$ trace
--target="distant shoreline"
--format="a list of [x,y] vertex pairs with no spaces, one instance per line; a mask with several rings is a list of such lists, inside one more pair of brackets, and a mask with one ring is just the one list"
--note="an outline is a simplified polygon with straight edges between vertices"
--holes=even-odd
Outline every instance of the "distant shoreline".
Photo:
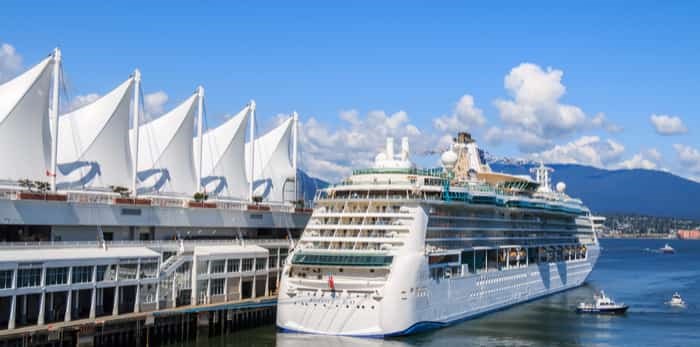
[[598,236],[599,239],[643,239],[664,240],[680,240],[679,238],[673,237],[669,238],[668,235],[661,234],[657,234],[655,235],[631,235],[627,236],[627,235],[604,236]]

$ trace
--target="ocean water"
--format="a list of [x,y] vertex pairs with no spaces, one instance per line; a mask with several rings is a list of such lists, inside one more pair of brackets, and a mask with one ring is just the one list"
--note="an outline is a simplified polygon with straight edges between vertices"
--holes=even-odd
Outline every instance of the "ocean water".
[[[673,240],[669,242],[678,252],[673,255],[664,255],[654,251],[664,245],[665,240],[601,240],[603,251],[598,263],[586,284],[578,288],[494,313],[445,328],[421,334],[389,339],[366,339],[278,333],[272,325],[212,338],[188,342],[182,346],[279,346],[292,347],[333,346],[389,346],[393,347],[428,346],[686,346],[700,346],[700,241]],[[575,306],[582,301],[590,301],[594,293],[602,289],[617,301],[628,303],[631,307],[625,316],[580,315],[575,313]],[[689,305],[683,309],[671,307],[665,304],[677,290]]]

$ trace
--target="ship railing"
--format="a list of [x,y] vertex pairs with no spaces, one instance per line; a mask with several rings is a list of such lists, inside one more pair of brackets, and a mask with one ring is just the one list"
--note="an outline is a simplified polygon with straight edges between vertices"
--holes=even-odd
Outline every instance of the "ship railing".
[[[145,195],[139,196],[139,199],[127,198],[123,198],[120,194],[106,191],[91,190],[63,190],[59,192],[66,197],[64,201],[71,203],[95,204],[106,205],[113,205],[125,203],[149,206],[160,207],[189,208],[189,204],[192,200],[187,197],[155,195]],[[207,201],[215,205],[216,209],[236,210],[243,211],[248,210],[249,205],[248,201],[228,199],[212,199]],[[257,204],[267,211],[291,213],[296,211],[295,206],[290,202],[265,202]],[[31,191],[18,187],[0,186],[0,200],[20,200],[20,193],[27,193]],[[124,202],[120,200],[137,200],[137,202]]]
[[79,191],[68,191],[66,193],[68,202],[75,203],[105,204],[112,204],[115,198],[119,197],[120,195],[116,193],[103,192]]

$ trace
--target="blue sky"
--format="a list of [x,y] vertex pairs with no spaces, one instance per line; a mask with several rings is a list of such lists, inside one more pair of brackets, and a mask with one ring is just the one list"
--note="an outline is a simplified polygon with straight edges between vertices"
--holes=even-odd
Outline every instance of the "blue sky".
[[[469,129],[488,151],[498,155],[588,164],[609,168],[641,167],[663,169],[694,179],[700,177],[700,143],[698,139],[700,99],[700,10],[694,1],[669,3],[608,1],[571,3],[553,2],[381,2],[220,2],[210,1],[136,2],[56,2],[4,1],[0,13],[0,44],[6,44],[0,55],[0,76],[15,74],[39,61],[56,46],[62,47],[70,101],[91,94],[104,94],[127,77],[135,67],[142,69],[144,94],[159,92],[168,99],[152,97],[154,116],[187,97],[200,82],[207,90],[207,123],[213,127],[253,98],[257,101],[261,130],[270,128],[279,115],[298,111],[303,120],[303,164],[311,173],[331,179],[341,177],[350,167],[368,165],[386,135],[409,136],[416,152],[445,145],[446,135]],[[415,156],[423,165],[435,165],[435,157]]]

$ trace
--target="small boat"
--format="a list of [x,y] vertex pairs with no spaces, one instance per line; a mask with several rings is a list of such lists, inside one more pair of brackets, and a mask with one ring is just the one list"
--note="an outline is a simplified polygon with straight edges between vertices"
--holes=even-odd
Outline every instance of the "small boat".
[[605,314],[623,314],[628,310],[629,306],[622,303],[615,303],[613,299],[609,297],[608,298],[602,290],[599,295],[594,295],[595,302],[592,304],[585,303],[583,302],[578,305],[576,311],[578,313]]
[[681,297],[679,293],[675,292],[677,293],[674,293],[670,301],[667,302],[668,305],[676,307],[684,307],[687,305],[686,304]]
[[661,253],[668,254],[673,254],[675,253],[675,249],[671,247],[667,242],[665,245],[665,246],[659,249]]

